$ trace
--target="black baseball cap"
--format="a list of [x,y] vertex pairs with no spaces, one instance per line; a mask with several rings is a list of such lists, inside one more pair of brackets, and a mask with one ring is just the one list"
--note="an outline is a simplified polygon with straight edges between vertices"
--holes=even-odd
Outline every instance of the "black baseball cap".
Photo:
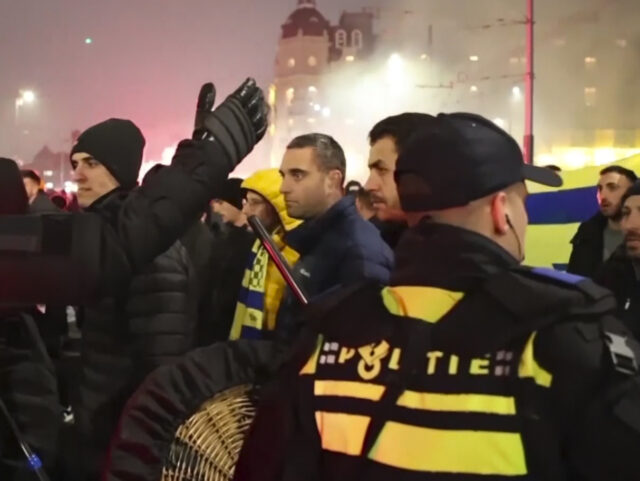
[[511,136],[492,122],[479,115],[467,113],[439,114],[431,126],[415,133],[398,159],[395,174],[395,178],[402,207],[405,212],[417,212],[439,210],[462,206],[519,182],[527,180],[552,187],[560,187],[563,179],[555,172],[546,168],[525,164],[519,145]]

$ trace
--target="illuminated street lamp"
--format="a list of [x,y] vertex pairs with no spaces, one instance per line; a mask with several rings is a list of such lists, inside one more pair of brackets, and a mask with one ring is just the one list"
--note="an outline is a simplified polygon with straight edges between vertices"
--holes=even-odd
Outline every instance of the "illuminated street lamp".
[[33,104],[36,100],[36,96],[33,90],[19,90],[19,96],[15,100],[15,120],[17,125],[20,109],[22,106],[27,105]]

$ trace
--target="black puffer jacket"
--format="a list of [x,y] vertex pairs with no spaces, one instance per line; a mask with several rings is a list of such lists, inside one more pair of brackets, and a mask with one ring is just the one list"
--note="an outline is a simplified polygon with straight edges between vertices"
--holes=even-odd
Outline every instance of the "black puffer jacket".
[[[172,363],[195,346],[198,317],[198,293],[196,277],[185,248],[179,241],[135,274],[128,285],[112,297],[104,298],[95,305],[85,308],[82,332],[82,375],[79,404],[76,408],[76,423],[81,444],[86,449],[83,458],[86,479],[97,479],[112,434],[123,406],[130,395],[150,372],[162,365]],[[122,197],[121,193],[114,193],[90,208],[106,216]]]

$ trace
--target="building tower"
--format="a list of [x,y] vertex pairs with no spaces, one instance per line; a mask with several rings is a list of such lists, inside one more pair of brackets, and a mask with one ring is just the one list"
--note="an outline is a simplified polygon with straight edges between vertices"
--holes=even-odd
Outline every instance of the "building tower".
[[314,130],[314,124],[319,116],[318,106],[322,103],[319,82],[329,63],[331,24],[317,9],[315,0],[298,0],[296,9],[289,16],[282,26],[276,59],[274,84],[270,88],[269,101],[273,110],[270,133],[272,137],[271,164],[278,165],[288,142],[295,136]]

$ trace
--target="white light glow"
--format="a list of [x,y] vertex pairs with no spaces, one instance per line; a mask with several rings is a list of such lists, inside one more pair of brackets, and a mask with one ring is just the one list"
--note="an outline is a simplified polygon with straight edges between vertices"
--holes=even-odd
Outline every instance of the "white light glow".
[[478,92],[478,87],[476,85],[472,85],[470,88],[470,91],[473,92]]
[[52,189],[54,188],[54,184],[52,182],[48,182],[45,184],[45,188],[48,189]]
[[355,58],[353,55],[349,55],[345,57],[345,61],[348,62],[354,62]]
[[322,110],[322,115],[325,117],[330,117],[331,113],[331,109],[328,107],[324,107]]
[[470,61],[473,62],[477,62],[479,61],[479,57],[476,55],[471,55],[469,58]]
[[45,177],[49,177],[53,176],[53,171],[51,170],[45,170],[43,173],[43,174]]
[[321,106],[319,104],[315,104],[313,107],[314,111],[319,112],[321,111]]
[[520,100],[522,96],[521,88],[518,86],[514,86],[512,89],[512,96],[514,100]]
[[35,93],[31,90],[24,90],[26,91],[22,91],[22,97],[21,97],[25,103],[29,104],[33,103],[36,99],[36,97]]
[[68,192],[74,193],[77,192],[78,188],[77,184],[73,182],[69,181],[65,181],[64,186],[64,190]]

